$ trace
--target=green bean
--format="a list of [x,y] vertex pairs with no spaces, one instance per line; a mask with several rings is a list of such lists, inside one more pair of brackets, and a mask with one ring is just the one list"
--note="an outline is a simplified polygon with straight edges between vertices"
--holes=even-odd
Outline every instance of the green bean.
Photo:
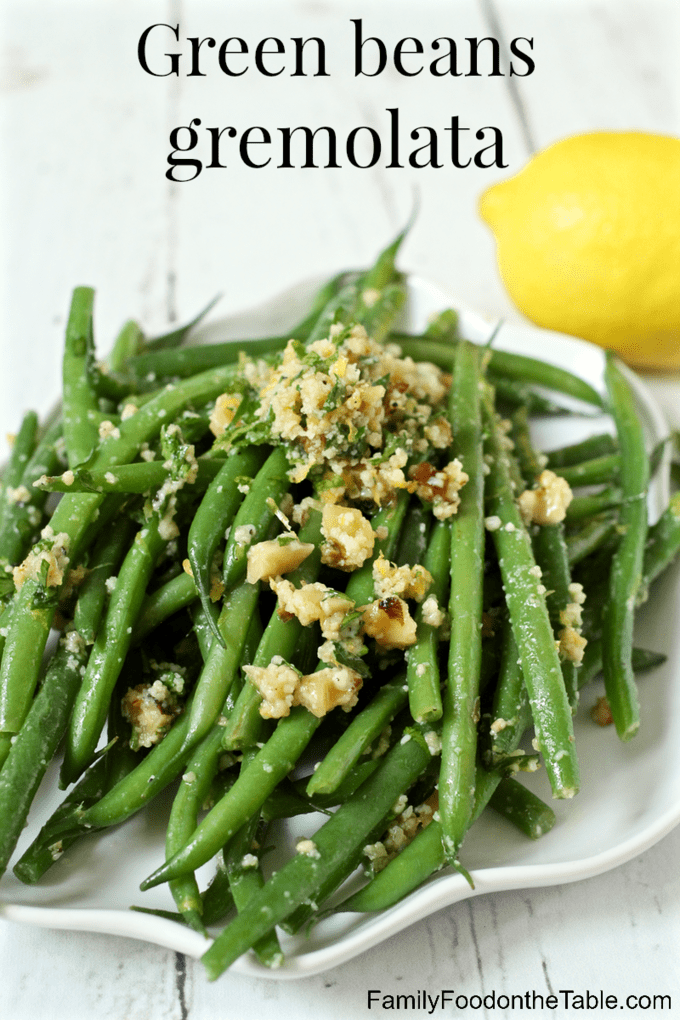
[[[389,908],[404,897],[447,863],[447,857],[444,849],[442,825],[436,816],[431,822],[423,827],[396,857],[392,858],[384,869],[373,876],[367,884],[338,905],[336,911],[372,912]],[[502,780],[501,774],[489,772],[478,766],[476,774],[474,808],[469,822],[470,826],[478,819]]]
[[20,880],[30,884],[36,882],[77,839],[88,832],[90,827],[82,822],[82,816],[85,810],[101,798],[105,792],[124,778],[137,765],[138,757],[129,747],[127,739],[129,724],[122,716],[120,700],[114,696],[109,711],[108,734],[109,747],[105,754],[96,760],[52,815],[14,869],[15,873]]
[[86,660],[85,646],[75,634],[73,639],[63,638],[51,661],[40,689],[30,708],[25,722],[15,739],[0,773],[0,876],[3,874],[26,821],[31,804],[40,783],[62,737],[81,677],[80,669]]
[[325,902],[335,891],[366,859],[364,851],[366,846],[376,842],[385,830],[386,820],[382,820],[369,834],[363,836],[350,847],[345,857],[328,870],[314,894],[314,898],[302,903],[290,914],[279,922],[282,930],[288,934],[295,935],[313,919],[314,915],[318,915],[319,905]]
[[378,343],[385,339],[392,324],[404,305],[406,298],[406,289],[404,283],[401,281],[387,284],[384,288],[375,302],[367,307],[365,311],[359,311],[358,317],[370,337]]
[[622,536],[612,560],[608,599],[603,616],[603,667],[606,693],[619,737],[628,741],[637,731],[640,723],[638,699],[631,659],[633,622],[635,602],[642,579],[643,560],[647,531],[646,495],[649,476],[649,464],[645,450],[643,430],[637,414],[632,391],[613,357],[607,352],[605,376],[612,413],[616,426],[621,454],[620,476],[624,499],[620,512]]
[[[377,291],[379,299],[382,291],[396,281],[395,258],[410,226],[410,222],[406,227],[378,256],[372,267],[349,282],[333,295],[320,314],[306,341],[307,345],[328,336],[331,326],[338,322],[347,325],[353,322],[363,322],[365,317],[372,317],[371,309],[375,303]],[[393,316],[388,315],[388,328]],[[365,299],[370,294],[369,301]]]
[[94,644],[108,593],[107,584],[120,564],[134,534],[134,524],[129,517],[123,516],[119,520],[116,528],[102,533],[92,552],[87,574],[80,588],[74,616],[74,628],[88,645]]
[[[312,803],[314,810],[325,811],[329,808],[335,807],[345,802],[379,766],[382,749],[381,743],[384,737],[392,737],[392,727],[388,726],[380,735],[376,752],[371,752],[370,757],[358,763],[347,775],[332,794],[324,795],[315,795]],[[295,783],[295,789],[304,789],[304,780],[301,784]],[[385,747],[385,751],[393,745],[393,741]],[[265,811],[266,805],[263,809],[263,817]]]
[[554,797],[572,797],[578,790],[578,767],[575,753],[571,710],[565,689],[545,599],[539,588],[539,581],[529,539],[511,489],[508,458],[503,435],[498,429],[489,395],[486,391],[484,399],[485,425],[488,430],[488,440],[485,446],[489,466],[487,508],[490,515],[499,517],[502,525],[492,533],[498,556],[510,616],[521,659],[539,746],[543,755]]
[[56,443],[61,434],[61,423],[57,422],[47,430],[26,462],[19,484],[13,489],[6,487],[3,501],[0,522],[0,560],[15,565],[23,560],[42,522],[46,496],[34,487],[34,482],[43,472],[55,469],[58,462]]
[[187,323],[175,329],[153,338],[145,341],[144,348],[147,351],[151,351],[168,350],[180,346],[191,332],[212,309],[219,299],[219,295],[214,298],[191,320]]
[[448,664],[448,678],[444,691],[441,775],[439,785],[439,798],[445,849],[449,859],[455,859],[473,808],[479,689],[485,536],[484,523],[484,484],[480,395],[480,360],[478,347],[462,341],[457,347],[449,409],[452,431],[456,439],[456,450],[465,466],[469,479],[461,490],[458,510],[451,520],[450,568],[451,584],[449,607],[451,630]]
[[252,585],[245,581],[226,595],[217,625],[221,641],[214,640],[196,686],[187,733],[187,741],[192,744],[205,736],[219,715],[239,669],[250,623],[257,606],[260,588],[259,583]]
[[[11,599],[3,606],[0,601],[0,660],[4,650],[6,636],[9,631],[13,608],[13,602]],[[5,759],[0,754],[0,762]]]
[[[300,906],[281,923],[282,930],[294,934],[307,924],[318,909],[317,903],[323,903],[362,863],[366,864],[366,853],[368,846],[380,841],[392,819],[396,818],[403,808],[398,797],[387,816],[383,816],[375,827],[367,835],[362,832],[360,840],[354,842],[344,860],[328,870],[315,896],[315,900]],[[409,789],[409,797],[414,805],[420,803],[432,795],[439,764],[434,757],[426,766],[421,775]],[[346,802],[344,798],[340,803]]]
[[[189,761],[173,803],[168,822],[165,845],[166,857],[170,858],[192,834],[196,826],[198,815],[219,765],[219,760],[222,753],[220,728],[216,727],[195,749]],[[200,933],[206,934],[202,918],[202,901],[195,876],[188,874],[170,882],[169,887],[179,911],[186,923]]]
[[261,809],[261,819],[267,823],[280,819],[287,819],[304,814],[310,814],[321,810],[318,806],[314,804],[298,791],[289,779],[284,779],[274,791],[268,796]]
[[[544,361],[497,349],[489,349],[487,353],[489,371],[494,375],[501,375],[505,378],[531,383],[551,389],[597,407],[603,407],[603,400],[599,393],[586,382],[570,372]],[[453,358],[453,352],[446,344],[418,339],[399,339],[402,352],[418,361],[428,361],[450,370]]]
[[336,324],[345,325],[356,320],[356,312],[359,301],[359,287],[361,283],[361,277],[343,286],[339,292],[329,301],[321,313],[305,342],[310,345],[317,341],[328,337],[332,326]]
[[128,908],[133,912],[154,916],[181,924],[188,924],[185,918],[180,912],[160,909],[148,908],[133,904]]
[[[28,463],[35,449],[38,426],[38,419],[35,412],[30,411],[25,414],[20,428],[13,441],[10,456],[3,475],[2,484],[2,500],[0,504],[0,547],[4,546],[11,538],[13,530],[13,508],[17,501],[17,490],[20,486]],[[12,563],[12,558],[6,554],[2,557]]]
[[589,521],[576,533],[567,535],[565,539],[570,567],[573,567],[608,543],[609,539],[617,534],[618,521],[616,517],[608,515],[600,518],[596,517]]
[[362,293],[361,297],[362,305],[359,309],[359,316],[367,304],[365,297],[365,292],[374,290],[381,291],[394,281],[396,273],[395,264],[397,255],[414,222],[415,214],[415,209],[404,227],[393,240],[380,252],[372,266],[365,273],[361,278]]
[[215,344],[208,344],[186,348],[146,351],[130,359],[122,376],[134,390],[143,387],[144,383],[157,385],[158,380],[184,378],[211,369],[227,366],[235,366],[238,362],[240,354],[245,351],[249,356],[259,358],[274,355],[284,349],[288,339],[287,335],[246,341],[231,341]]
[[[536,561],[542,572],[542,582],[546,590],[546,602],[555,637],[559,641],[562,630],[566,625],[563,619],[563,614],[574,600],[570,592],[571,576],[563,525],[560,523],[535,526],[532,530],[532,541]],[[572,711],[576,710],[578,699],[577,662],[568,657],[561,657],[561,665],[564,684]]]
[[97,635],[75,703],[67,736],[61,778],[64,785],[74,781],[91,762],[102,728],[113,688],[131,643],[132,628],[136,620],[151,573],[167,541],[160,531],[160,519],[156,514],[137,534],[120,570],[101,629]]
[[[276,447],[270,454],[253,479],[234,520],[227,543],[224,559],[223,578],[227,590],[240,582],[246,573],[247,555],[250,545],[262,541],[276,514],[272,508],[272,499],[277,508],[290,486],[287,457],[284,447]],[[248,537],[244,538],[242,533],[244,525],[248,530]]]
[[503,626],[501,657],[498,682],[494,694],[491,711],[491,721],[489,732],[491,740],[490,757],[490,764],[494,765],[495,756],[512,754],[517,748],[524,732],[531,721],[531,712],[523,674],[519,660],[519,654],[510,619],[506,619]]
[[[219,608],[215,605],[210,605],[208,613],[201,603],[197,599],[192,606],[190,612],[193,628],[199,647],[202,658],[204,662],[207,660],[214,638],[213,626],[216,622],[219,616]],[[207,618],[210,616],[214,617],[212,621]]]
[[358,279],[360,274],[355,271],[341,271],[320,287],[314,296],[310,310],[303,320],[295,326],[288,332],[288,336],[301,340],[307,340],[323,311],[334,296],[338,294],[342,288],[353,283]]
[[534,447],[530,432],[529,415],[526,407],[520,407],[513,412],[511,420],[511,437],[514,444],[514,457],[522,477],[518,481],[518,486],[522,487],[532,485],[542,471],[543,465],[542,459]]
[[[602,639],[595,638],[589,641],[584,653],[584,657],[579,676],[579,686],[582,687],[596,678],[602,672]],[[666,655],[634,646],[632,650],[632,665],[634,673],[643,673],[663,664],[667,659]]]
[[557,818],[551,808],[530,791],[515,780],[508,778],[501,781],[489,800],[489,806],[511,822],[530,838],[536,840],[552,829]]
[[[224,729],[223,744],[226,749],[244,749],[261,741],[264,722],[259,712],[262,697],[256,687],[249,680],[244,685]],[[261,640],[251,665],[262,667],[268,666],[274,655],[279,655],[286,661],[292,660],[304,629],[297,618],[282,620],[275,608],[266,626]],[[303,583],[314,583],[317,579],[321,561],[321,514],[314,509],[298,534],[301,542],[314,544],[315,550],[287,577],[296,587]]]
[[[4,682],[0,683],[0,733],[18,734],[27,714],[37,685],[37,676],[40,663],[34,663],[35,649],[28,639],[33,630],[45,631],[45,640],[55,609],[43,603],[41,582],[28,578],[11,603],[12,609],[3,653],[1,666]],[[24,621],[24,614],[28,615],[28,621]]]
[[[6,500],[9,489],[16,488],[20,484],[29,461],[35,449],[38,429],[38,417],[34,411],[28,411],[24,416],[19,430],[14,437],[8,436],[8,440],[11,440],[11,449],[9,458],[3,472],[2,481],[3,492]],[[4,505],[1,512],[4,514]]]
[[216,855],[216,868],[213,878],[202,895],[203,911],[202,918],[204,924],[208,927],[221,921],[234,906],[228,875],[224,863],[223,851]]
[[313,848],[310,852],[299,852],[275,874],[215,941],[202,959],[210,978],[214,979],[266,932],[290,915],[300,904],[315,898],[327,875],[343,863],[347,857],[386,817],[397,798],[423,770],[430,760],[430,750],[420,733],[413,730],[408,741],[402,741],[385,757],[376,771],[359,789],[314,835]]
[[498,402],[508,404],[513,408],[525,407],[531,415],[564,415],[569,413],[567,409],[558,404],[536,391],[526,384],[516,379],[506,377],[496,372],[490,371],[487,374],[489,381],[495,388]]
[[432,521],[431,508],[418,500],[414,500],[409,505],[400,535],[397,549],[394,559],[398,565],[408,564],[412,565],[422,563],[427,549]]
[[622,505],[623,497],[620,487],[607,487],[597,493],[574,498],[566,509],[566,521],[568,525],[593,517],[613,508],[618,508]]
[[528,381],[565,394],[586,403],[599,407],[603,406],[602,396],[589,384],[574,374],[549,363],[533,358],[497,349],[492,349],[489,365],[492,371],[511,378]]
[[561,473],[559,469],[576,465],[588,460],[618,453],[618,443],[615,437],[609,433],[600,433],[588,437],[577,443],[551,450],[546,453],[548,467]]
[[74,289],[66,332],[63,362],[63,429],[69,468],[73,469],[90,458],[99,441],[99,407],[97,395],[91,386],[89,370],[94,361],[94,346],[92,320],[94,293],[93,288],[79,287]]
[[329,794],[334,793],[364,752],[406,703],[408,692],[402,675],[381,687],[368,705],[355,715],[348,727],[322,760],[307,784],[306,793],[308,797],[313,798],[318,794]]
[[[243,500],[241,488],[243,478],[257,475],[265,458],[265,451],[257,447],[252,447],[246,450],[233,452],[226,460],[199,505],[189,529],[187,549],[194,580],[202,602],[206,607],[211,601],[211,574],[214,557],[220,542],[224,540],[225,529],[232,523]],[[230,587],[242,578],[230,575]],[[267,507],[267,523],[271,522],[271,510]],[[223,643],[222,634],[216,630],[216,637]]]
[[587,486],[604,483],[608,484],[618,480],[620,465],[620,457],[619,453],[615,453],[581,462],[575,465],[560,467],[556,472],[567,481],[571,487]]
[[[392,821],[396,820],[397,828],[402,828],[398,817],[402,812],[408,815],[408,805],[404,807],[404,801],[410,801],[410,805],[419,813],[422,824],[427,824],[427,819],[432,817],[431,804],[439,771],[439,762],[434,755],[411,786],[398,797],[387,815],[382,817],[372,831],[355,842],[348,855],[346,868],[339,866],[330,872],[320,888],[316,898],[321,903],[345,881],[360,864],[366,865],[370,845],[392,835]],[[315,904],[300,907],[281,923],[282,929],[293,934],[308,921],[316,908]],[[373,772],[380,766],[380,760],[364,764],[364,768],[371,764]],[[435,746],[437,729],[426,739]],[[440,827],[438,835],[439,851],[444,854]],[[483,775],[477,786],[484,786]],[[403,736],[409,735],[412,731],[407,729]],[[458,867],[458,862],[453,862],[453,867]],[[342,903],[338,909],[345,909]],[[343,798],[340,803],[344,803],[347,798]]]
[[[124,493],[147,494],[159,489],[167,479],[169,473],[160,460],[119,465],[114,471],[106,470],[95,471],[82,468],[65,475],[45,476],[39,479],[36,488],[45,492],[84,493]],[[221,458],[208,458],[204,457],[197,460],[198,468],[196,479],[192,486],[192,492],[199,493],[205,491],[226,462]]]
[[[369,912],[386,909],[399,901],[447,863],[441,821],[436,817],[419,831],[411,842],[362,888],[335,907],[338,912],[348,911]],[[481,814],[501,780],[500,774],[487,772],[478,766],[476,775],[474,808],[469,824],[473,824]]]
[[677,555],[680,548],[680,492],[676,492],[671,498],[669,505],[655,524],[648,530],[643,566],[643,582],[639,589],[642,595],[648,586],[661,574]]
[[[442,706],[438,658],[439,634],[440,628],[424,621],[424,602],[416,610],[417,635],[415,644],[409,649],[407,665],[407,681],[411,714],[415,722],[433,722],[442,717]],[[433,528],[423,565],[431,574],[433,581],[426,598],[434,598],[438,607],[445,606],[448,592],[450,568],[451,529],[447,521],[437,521]]]
[[[562,614],[573,600],[570,591],[571,577],[569,560],[562,521],[554,524],[545,524],[531,527],[530,532],[536,562],[541,571],[543,587],[547,589],[546,602],[550,619],[557,640],[564,626]],[[529,430],[528,416],[525,410],[520,409],[513,417],[513,439],[524,479],[529,484],[540,475],[540,457],[534,449]],[[561,664],[564,685],[573,712],[576,708],[578,699],[577,663],[563,656]]]
[[284,779],[268,797],[262,806],[261,817],[267,823],[277,819],[291,818],[301,814],[314,813],[322,809],[315,803],[306,798],[289,779]]
[[[257,814],[228,842],[224,852],[224,860],[234,901],[238,911],[243,910],[254,896],[265,884],[259,865],[257,850],[261,848],[266,830],[260,823]],[[266,967],[277,968],[283,963],[283,954],[275,932],[272,928],[252,946],[260,962]]]
[[186,573],[182,573],[172,579],[151,594],[146,596],[141,606],[139,615],[133,628],[131,644],[133,647],[138,644],[164,621],[182,609],[193,604],[198,598],[198,592],[193,577]]
[[128,320],[123,326],[119,332],[106,362],[110,372],[116,373],[122,370],[130,359],[140,352],[145,342],[144,335],[138,323],[133,320]]

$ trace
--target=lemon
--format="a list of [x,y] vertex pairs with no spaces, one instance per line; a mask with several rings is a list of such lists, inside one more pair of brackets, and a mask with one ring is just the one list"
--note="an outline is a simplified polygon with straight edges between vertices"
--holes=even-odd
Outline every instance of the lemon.
[[487,190],[480,200],[480,214],[495,233],[500,272],[511,298],[525,315],[540,326],[578,336],[618,351],[629,364],[646,369],[680,368],[680,139],[639,132],[596,132],[567,137],[537,154],[518,175]]

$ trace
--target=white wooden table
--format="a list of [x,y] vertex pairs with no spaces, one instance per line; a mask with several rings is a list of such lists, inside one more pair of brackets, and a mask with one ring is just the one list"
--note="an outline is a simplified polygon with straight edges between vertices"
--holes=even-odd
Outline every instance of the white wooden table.
[[[520,169],[532,152],[567,134],[599,128],[680,132],[677,61],[680,7],[671,1],[465,0],[347,4],[336,0],[211,3],[206,0],[51,2],[7,0],[2,9],[6,59],[3,99],[3,239],[0,434],[13,429],[26,405],[46,411],[58,395],[61,343],[70,290],[78,283],[97,287],[97,340],[104,351],[124,319],[134,315],[152,332],[191,315],[219,291],[221,315],[245,308],[302,279],[364,262],[405,222],[417,192],[421,211],[403,252],[404,267],[437,281],[472,309],[521,322],[496,273],[493,240],[476,213],[477,196],[492,182]],[[468,996],[571,990],[623,994],[673,994],[673,1015],[680,1015],[680,829],[620,869],[579,884],[475,899],[443,912],[327,975],[286,984],[229,975],[208,986],[200,965],[157,947],[106,937],[0,924],[3,1020],[227,1020],[282,1016],[344,1018],[388,1012],[367,1004],[369,988],[395,995],[449,988]],[[506,169],[388,169],[384,162],[371,169],[311,169],[247,168],[229,154],[226,168],[205,168],[194,182],[172,183],[166,177],[169,130],[199,116],[204,127],[334,125],[340,138],[362,123],[384,132],[388,109],[397,107],[406,131],[426,123],[442,132],[453,115],[472,130],[492,124],[502,128]],[[153,23],[180,24],[182,68],[189,67],[187,36],[244,37],[252,48],[264,37],[322,36],[328,43],[328,78],[292,77],[290,58],[281,77],[265,78],[251,66],[242,77],[226,78],[206,46],[205,77],[153,77],[142,72],[135,53],[140,32]],[[510,38],[532,37],[536,70],[530,77],[401,77],[392,70],[374,78],[352,76],[351,18],[361,17],[366,34],[392,42],[415,35],[428,47],[435,37],[496,37],[507,54]],[[655,391],[680,428],[680,378],[654,380]],[[481,1016],[516,1015],[513,1011],[468,1010]],[[169,45],[153,50],[158,68]]]

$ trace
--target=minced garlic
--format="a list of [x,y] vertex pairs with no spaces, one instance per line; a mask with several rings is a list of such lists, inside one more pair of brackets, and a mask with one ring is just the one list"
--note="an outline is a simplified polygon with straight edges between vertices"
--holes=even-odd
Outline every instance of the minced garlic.
[[370,862],[374,872],[379,872],[411,842],[420,830],[427,827],[435,818],[435,812],[438,805],[438,794],[436,790],[425,802],[415,807],[408,805],[404,806],[393,822],[389,825],[386,834],[380,842],[365,846],[363,852]]
[[296,852],[313,858],[320,858],[320,854],[313,840],[309,839],[299,839],[296,844]]
[[260,714],[266,718],[280,718],[289,715],[290,709],[294,703],[294,695],[300,679],[300,673],[283,661],[270,663],[266,668],[246,664],[243,668],[244,673],[262,695],[263,701],[260,707]]
[[68,552],[70,544],[70,537],[67,533],[61,532],[55,535],[51,526],[47,524],[41,533],[41,539],[33,548],[21,564],[13,569],[13,579],[18,592],[27,580],[39,580],[43,563],[48,563],[48,568],[45,583],[47,587],[59,587],[62,583],[69,561]]
[[567,509],[573,497],[571,489],[567,481],[551,471],[546,469],[539,474],[537,488],[525,490],[518,498],[520,511],[525,524],[534,523],[541,525],[550,525],[559,523],[565,519]]
[[397,596],[393,595],[386,598],[376,600],[363,609],[362,626],[363,632],[369,636],[374,638],[378,644],[387,649],[405,649],[416,642],[416,622],[410,615],[407,603]]
[[462,464],[458,459],[454,459],[441,469],[437,469],[427,462],[423,462],[412,467],[409,471],[409,477],[413,480],[416,493],[422,500],[433,504],[433,515],[440,520],[444,520],[456,513],[460,502],[459,491],[468,480],[468,475],[463,471]]
[[381,552],[372,567],[375,594],[379,598],[385,598],[389,595],[397,595],[406,599],[411,598],[418,602],[422,601],[432,583],[432,576],[428,570],[421,565],[417,564],[412,567],[407,564],[400,566],[389,562]]
[[375,535],[369,521],[358,509],[327,504],[323,507],[321,532],[326,540],[321,549],[323,563],[347,571],[352,571],[362,566],[366,559],[372,555],[375,541]]
[[295,537],[289,541],[281,542],[277,539],[258,543],[248,550],[247,561],[247,583],[254,584],[261,580],[268,580],[281,576],[294,570],[313,552],[315,547],[312,543],[302,543]]
[[354,602],[341,593],[336,592],[320,582],[304,585],[297,590],[290,581],[273,579],[269,582],[278,599],[277,610],[281,618],[297,617],[303,627],[319,621],[323,635],[326,640],[338,640],[345,616],[349,612],[354,609]]
[[134,750],[151,747],[160,742],[181,709],[175,694],[159,679],[150,684],[140,684],[128,690],[121,702],[123,716],[132,724],[132,733],[129,746]]
[[559,649],[559,654],[566,659],[579,664],[582,662],[587,641],[573,626],[567,626],[558,633]]
[[[5,491],[5,495],[6,501],[10,504],[17,503],[24,503],[30,500],[31,495],[26,486],[22,484],[15,488],[8,486]],[[62,478],[66,484],[72,484],[75,478],[75,477],[71,471],[71,482],[67,482],[63,475]]]
[[361,677],[352,669],[342,666],[332,666],[304,676],[285,662],[272,662],[268,667],[243,666],[244,672],[263,697],[259,713],[266,718],[279,718],[289,716],[291,707],[302,705],[319,719],[334,708],[340,706],[348,710],[356,705],[358,692],[362,684]]
[[114,423],[109,420],[104,420],[99,425],[98,431],[99,437],[102,440],[109,438],[116,440],[120,438],[120,431],[118,427],[114,425]]

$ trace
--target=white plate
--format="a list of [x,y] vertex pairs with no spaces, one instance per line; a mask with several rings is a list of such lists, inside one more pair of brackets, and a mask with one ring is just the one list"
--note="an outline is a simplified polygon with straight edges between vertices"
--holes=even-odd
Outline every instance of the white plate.
[[[587,688],[575,723],[582,775],[582,790],[573,802],[555,802],[558,822],[553,831],[534,844],[498,818],[482,816],[469,833],[460,856],[474,878],[474,893],[459,874],[443,871],[395,907],[376,917],[346,914],[327,919],[314,928],[310,937],[282,938],[287,962],[278,971],[268,971],[249,954],[234,965],[235,971],[279,980],[311,975],[332,968],[438,910],[474,895],[510,889],[555,885],[590,877],[618,866],[656,843],[680,821],[680,777],[676,735],[680,726],[680,633],[676,625],[680,600],[680,571],[676,567],[662,578],[652,600],[641,609],[635,635],[639,644],[667,654],[666,665],[641,678],[642,725],[638,736],[629,744],[620,744],[612,727],[603,730],[590,722],[589,709],[600,690]],[[102,932],[144,940],[200,958],[208,945],[201,936],[172,921],[129,911],[130,904],[174,909],[166,886],[141,895],[138,883],[160,863],[170,793],[114,831],[81,839],[35,888],[24,886],[9,872],[2,881],[0,915],[8,919],[53,928]],[[578,373],[601,391],[604,358],[600,349],[577,339],[533,328],[502,325],[494,345],[537,356]],[[281,333],[299,317],[312,288],[305,284],[254,310],[202,328],[197,342]],[[411,277],[404,325],[417,332],[432,313],[459,304],[424,280]],[[547,449],[612,426],[605,418],[584,417],[575,419],[555,418],[541,427],[540,440]],[[37,798],[14,860],[22,853],[61,798],[56,791],[56,769],[53,765]],[[667,433],[663,418],[640,379],[629,373],[650,447]],[[485,342],[495,324],[474,313],[462,311],[461,332],[472,340]],[[667,471],[661,470],[651,486],[650,511],[655,518],[668,500]],[[315,825],[304,815],[276,837],[289,846],[301,835],[310,835]],[[527,777],[536,792],[549,797],[545,776]]]

